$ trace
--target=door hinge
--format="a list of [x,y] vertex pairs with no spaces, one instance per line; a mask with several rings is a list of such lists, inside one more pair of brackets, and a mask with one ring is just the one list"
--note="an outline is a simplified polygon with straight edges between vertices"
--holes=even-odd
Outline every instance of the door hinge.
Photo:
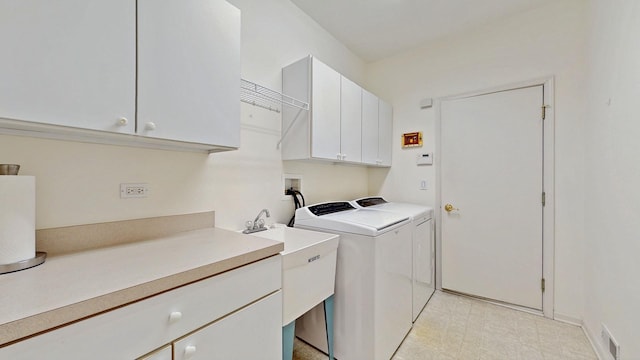
[[548,105],[544,105],[541,107],[542,115],[541,113],[542,117],[542,120],[545,120],[546,118],[546,108],[550,107]]
[[541,280],[541,288],[542,292],[545,292],[545,280],[543,277]]
[[541,203],[542,201],[542,206],[545,206],[546,204],[546,193],[544,192],[542,192]]

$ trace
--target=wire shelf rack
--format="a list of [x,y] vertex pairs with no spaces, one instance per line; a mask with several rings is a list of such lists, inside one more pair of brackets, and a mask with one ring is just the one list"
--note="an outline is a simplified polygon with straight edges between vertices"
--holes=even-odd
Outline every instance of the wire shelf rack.
[[303,110],[309,110],[309,104],[265,87],[244,79],[241,79],[240,101],[275,112],[280,113],[282,110],[282,106],[288,106]]

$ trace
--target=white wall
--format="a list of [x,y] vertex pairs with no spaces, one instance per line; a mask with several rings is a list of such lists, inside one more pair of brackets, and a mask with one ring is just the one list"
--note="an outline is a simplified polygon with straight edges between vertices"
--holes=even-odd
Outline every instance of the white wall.
[[[0,163],[17,163],[22,165],[21,174],[37,176],[37,228],[44,228],[212,210],[216,211],[217,226],[228,228],[240,228],[245,220],[252,219],[263,208],[269,208],[275,221],[288,221],[293,211],[292,200],[282,201],[282,172],[301,174],[306,197],[313,202],[337,198],[357,197],[367,194],[367,170],[363,168],[336,166],[329,164],[314,166],[303,163],[283,163],[276,146],[280,133],[280,115],[273,112],[242,104],[241,150],[234,152],[210,155],[69,142],[0,135]],[[281,67],[311,53],[357,81],[361,81],[364,73],[364,63],[287,0],[235,0],[229,1],[242,10],[242,76],[280,91]],[[119,185],[123,182],[148,182],[152,194],[146,199],[119,199]]]
[[[394,109],[394,131],[393,166],[390,170],[370,169],[370,193],[383,195],[394,200],[417,202],[435,207],[435,166],[415,166],[415,157],[417,153],[434,151],[434,129],[435,115],[433,109],[419,110],[420,99],[442,97],[555,75],[556,162],[555,295],[555,312],[558,317],[570,320],[580,320],[583,316],[583,243],[584,239],[583,184],[584,159],[583,148],[585,46],[586,38],[586,2],[582,0],[565,0],[555,2],[541,8],[506,18],[469,31],[438,40],[422,48],[367,65],[368,86],[381,97],[392,102]],[[402,132],[424,131],[424,147],[417,149],[401,149],[399,141]],[[427,179],[430,187],[427,191],[419,190],[420,179]],[[433,160],[438,161],[437,152]]]
[[586,149],[585,156],[587,160],[585,189],[586,221],[586,258],[584,270],[588,285],[585,289],[585,323],[591,336],[599,341],[601,323],[607,326],[621,346],[622,360],[640,359],[640,260],[640,166],[638,160],[640,153],[640,109],[638,105],[640,90],[640,2],[633,0],[592,0],[590,10],[590,65],[589,70],[590,92],[586,125]]

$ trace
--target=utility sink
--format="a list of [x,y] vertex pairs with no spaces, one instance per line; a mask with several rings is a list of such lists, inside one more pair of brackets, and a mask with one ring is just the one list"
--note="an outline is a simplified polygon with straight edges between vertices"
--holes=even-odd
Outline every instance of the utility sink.
[[335,273],[339,235],[287,227],[281,224],[277,224],[267,230],[251,234],[253,236],[284,242],[284,250],[281,254],[282,258],[283,320],[282,325],[286,326],[334,293],[335,283]]

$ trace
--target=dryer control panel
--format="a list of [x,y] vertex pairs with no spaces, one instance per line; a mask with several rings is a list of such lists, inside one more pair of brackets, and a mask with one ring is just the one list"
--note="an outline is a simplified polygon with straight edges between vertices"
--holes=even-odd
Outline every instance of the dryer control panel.
[[325,203],[314,205],[309,207],[310,212],[317,216],[321,216],[343,211],[356,209],[352,205],[347,202],[332,202],[330,203]]

